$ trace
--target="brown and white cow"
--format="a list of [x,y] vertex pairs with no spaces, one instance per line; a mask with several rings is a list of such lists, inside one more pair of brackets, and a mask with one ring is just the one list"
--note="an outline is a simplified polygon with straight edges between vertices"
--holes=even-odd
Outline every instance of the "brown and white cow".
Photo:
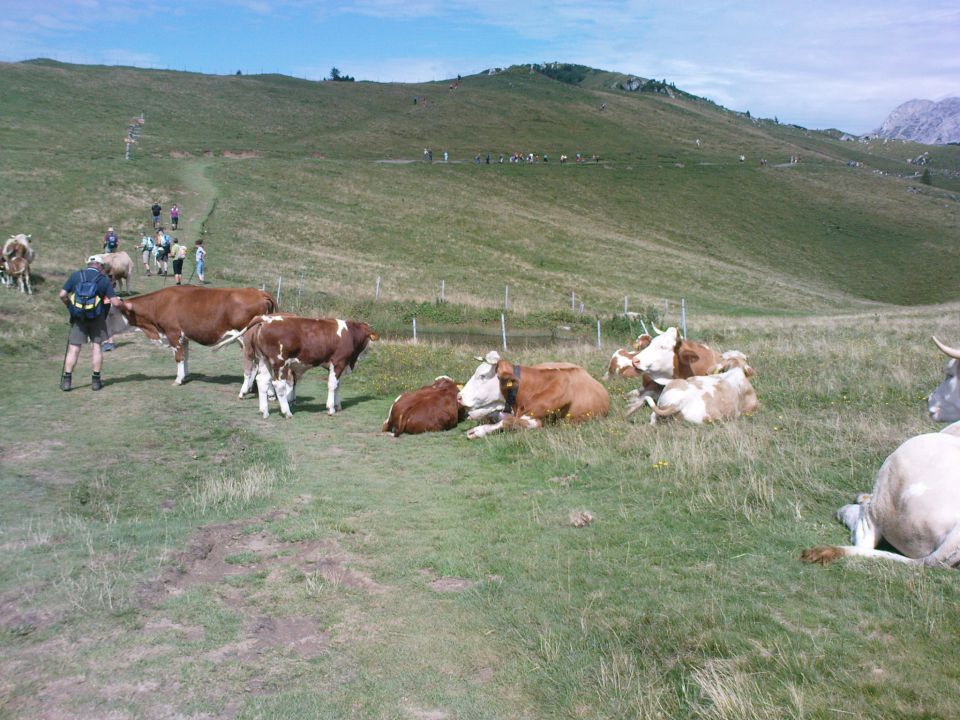
[[645,401],[653,410],[650,422],[654,425],[658,418],[678,416],[684,420],[697,424],[735,418],[756,411],[759,405],[756,393],[749,379],[755,374],[740,352],[719,364],[712,369],[713,374],[672,380],[665,386],[656,403],[650,397]]
[[[331,416],[341,409],[340,388],[340,376],[353,370],[358,360],[368,347],[369,342],[378,340],[379,336],[365,323],[329,318],[314,319],[285,314],[264,314],[251,320],[237,337],[229,338],[218,344],[218,348],[243,337],[257,363],[257,380],[260,411],[264,418],[269,417],[268,390],[272,383],[284,417],[291,418],[290,404],[295,398],[296,384],[306,371],[312,367],[323,366],[329,369],[326,409]],[[248,387],[251,380],[249,374],[245,379],[244,387]]]
[[606,415],[609,410],[609,395],[606,388],[581,367],[570,363],[544,363],[532,366],[514,365],[502,359],[495,350],[485,356],[471,378],[458,395],[458,402],[467,409],[467,418],[477,420],[494,419],[492,424],[479,425],[467,432],[468,438],[474,439],[505,429],[539,428],[547,421],[566,420],[577,422]]
[[2,255],[4,259],[19,257],[25,258],[28,264],[33,262],[35,258],[35,251],[31,243],[32,235],[20,233],[12,236],[3,244]]
[[411,434],[442,431],[454,428],[466,415],[466,410],[459,405],[457,398],[459,389],[455,381],[446,376],[440,376],[430,385],[424,386],[416,390],[403,393],[396,398],[382,427],[382,432],[391,432],[395,438],[404,433]]
[[671,327],[663,332],[654,327],[654,331],[658,333],[647,346],[634,357],[633,364],[637,371],[643,373],[644,386],[627,394],[627,417],[647,403],[647,398],[657,401],[663,386],[673,380],[708,375],[715,371],[716,366],[732,355],[740,356],[746,361],[746,356],[738,351],[731,351],[722,354],[707,345],[688,340],[680,337],[677,328]]
[[[960,421],[936,433],[921,434],[906,440],[885,461],[876,475],[872,492],[858,496],[855,504],[843,505],[834,516],[851,530],[851,546],[823,546],[804,550],[801,557],[804,562],[825,564],[844,556],[860,556],[888,559],[910,564],[937,567],[960,567]],[[901,554],[877,549],[882,541],[886,541]]]
[[[188,372],[189,340],[207,346],[213,346],[227,338],[236,338],[254,317],[275,310],[275,300],[269,293],[253,288],[211,288],[188,286],[173,286],[146,294],[125,299],[123,303],[108,315],[108,333],[113,335],[132,330],[140,330],[151,340],[172,348],[177,365],[176,385],[182,384]],[[245,376],[251,371],[244,367]]]
[[22,293],[32,294],[32,290],[29,271],[30,265],[29,261],[25,257],[13,256],[3,258],[4,283],[10,286],[17,285]]
[[639,378],[644,375],[633,364],[633,359],[645,348],[650,344],[652,337],[646,333],[642,333],[632,344],[633,349],[621,348],[615,351],[611,357],[607,370],[601,379],[606,381],[615,376],[621,376],[627,378]]
[[928,397],[928,412],[931,419],[935,422],[954,422],[960,420],[960,350],[943,344],[935,335],[932,339],[937,346],[948,358],[945,374],[945,378],[941,383]]
[[123,251],[111,253],[104,253],[101,255],[103,259],[103,273],[109,277],[115,289],[119,291],[122,285],[126,292],[130,292],[130,280],[134,271],[134,265],[129,255]]

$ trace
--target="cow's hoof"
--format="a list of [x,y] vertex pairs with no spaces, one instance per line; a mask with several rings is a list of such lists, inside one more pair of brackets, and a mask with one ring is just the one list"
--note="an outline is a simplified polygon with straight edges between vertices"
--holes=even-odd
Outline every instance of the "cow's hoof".
[[283,416],[287,419],[291,419],[293,418],[293,414],[291,413],[284,413]]
[[267,412],[262,412],[261,414],[264,419],[268,419],[269,417],[269,413]]

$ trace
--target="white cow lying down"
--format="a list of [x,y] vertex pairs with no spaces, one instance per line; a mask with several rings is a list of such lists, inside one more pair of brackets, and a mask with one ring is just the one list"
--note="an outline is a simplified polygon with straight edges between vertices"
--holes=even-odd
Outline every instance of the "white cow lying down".
[[[885,460],[876,477],[872,494],[858,496],[857,503],[844,506],[837,511],[836,518],[851,530],[851,546],[825,546],[804,550],[801,557],[804,562],[826,564],[846,554],[889,559],[923,566],[956,567],[960,562],[960,421],[939,432],[919,435],[906,440]],[[883,539],[903,555],[876,549]]]
[[687,421],[698,424],[736,418],[743,414],[755,412],[759,406],[757,395],[748,378],[756,374],[738,351],[735,356],[728,358],[711,368],[710,375],[671,380],[665,387],[656,402],[648,395],[644,400],[653,410],[650,422],[655,425],[657,418],[678,416]]

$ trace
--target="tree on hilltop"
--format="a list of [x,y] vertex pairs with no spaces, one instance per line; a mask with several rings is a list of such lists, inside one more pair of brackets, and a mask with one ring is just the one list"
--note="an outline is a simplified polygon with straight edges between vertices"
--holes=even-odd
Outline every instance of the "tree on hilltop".
[[341,74],[340,70],[336,67],[332,67],[330,73],[330,80],[334,81],[338,81],[353,82],[354,78],[350,76]]

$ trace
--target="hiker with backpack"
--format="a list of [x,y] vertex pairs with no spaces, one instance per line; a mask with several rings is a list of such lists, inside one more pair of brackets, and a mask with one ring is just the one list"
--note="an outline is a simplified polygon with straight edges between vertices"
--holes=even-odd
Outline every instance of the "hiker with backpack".
[[109,277],[102,272],[104,260],[100,254],[88,257],[86,268],[74,272],[68,279],[59,293],[59,297],[69,310],[71,326],[60,387],[64,392],[72,388],[72,372],[79,358],[81,346],[88,339],[92,345],[92,375],[91,388],[95,391],[101,390],[102,344],[108,340],[107,319],[108,305],[120,306],[122,302],[115,292]]
[[151,272],[149,264],[150,257],[155,248],[153,239],[150,235],[145,233],[141,240],[140,247],[144,269],[144,273],[146,276],[150,276]]
[[158,269],[158,275],[166,276],[168,273],[168,258],[170,253],[171,243],[170,237],[161,225],[156,235],[155,244],[158,251],[156,257]]
[[178,205],[174,204],[170,210],[170,221],[172,230],[178,230],[180,213]]
[[119,248],[120,242],[119,238],[113,227],[109,227],[107,232],[104,237],[103,242],[103,251],[106,253],[110,253],[117,252]]
[[162,208],[158,201],[152,205],[151,210],[152,220],[154,229],[158,228],[160,223],[161,215]]

